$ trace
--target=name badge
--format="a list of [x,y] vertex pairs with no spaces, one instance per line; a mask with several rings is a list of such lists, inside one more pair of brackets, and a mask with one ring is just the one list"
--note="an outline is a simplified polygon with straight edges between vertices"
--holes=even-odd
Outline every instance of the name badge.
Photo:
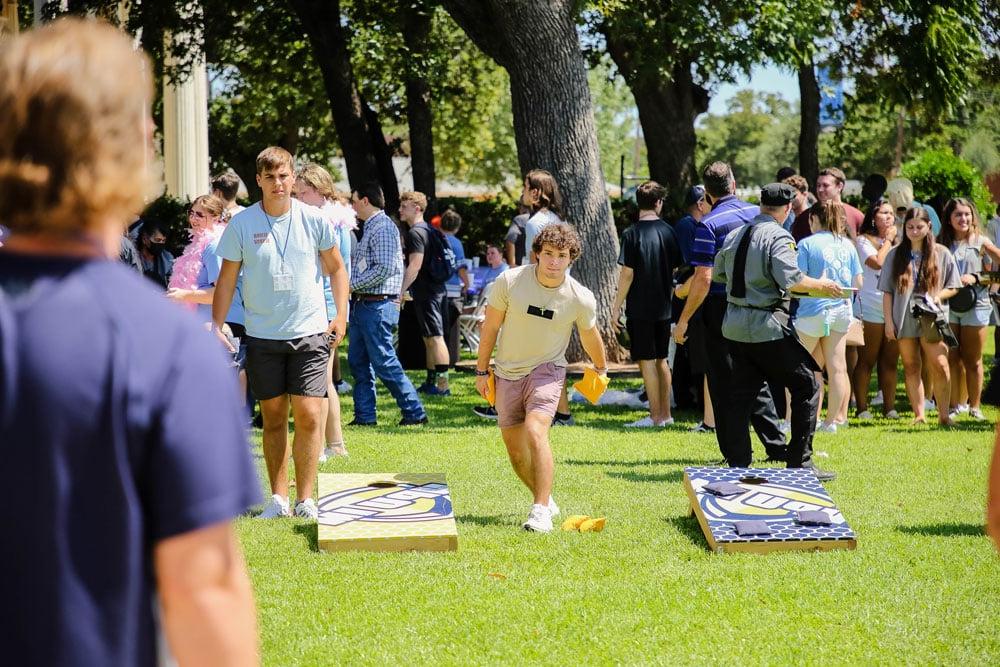
[[294,287],[294,280],[292,274],[277,274],[273,276],[273,287],[275,292],[281,292],[292,291]]

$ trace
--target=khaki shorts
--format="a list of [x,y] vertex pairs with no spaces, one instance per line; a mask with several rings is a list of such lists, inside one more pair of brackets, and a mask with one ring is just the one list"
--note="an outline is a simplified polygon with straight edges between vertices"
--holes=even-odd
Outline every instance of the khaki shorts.
[[561,395],[567,370],[552,363],[545,363],[535,368],[530,374],[517,380],[508,380],[500,377],[496,378],[496,406],[499,428],[506,428],[522,424],[528,412],[541,412],[550,418],[554,417]]

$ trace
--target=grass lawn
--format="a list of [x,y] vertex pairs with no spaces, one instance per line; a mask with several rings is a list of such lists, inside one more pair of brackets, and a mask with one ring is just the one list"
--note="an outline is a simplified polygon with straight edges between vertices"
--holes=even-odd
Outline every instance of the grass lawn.
[[[324,472],[446,472],[460,533],[457,553],[318,553],[315,524],[296,519],[268,521],[241,518],[238,527],[249,563],[259,609],[264,663],[271,665],[377,664],[381,663],[516,664],[658,663],[835,664],[1000,664],[1000,560],[983,530],[985,483],[996,411],[988,410],[989,424],[963,420],[951,431],[881,420],[816,437],[817,462],[840,476],[825,486],[859,536],[857,551],[755,555],[710,553],[681,486],[682,468],[719,459],[714,436],[687,433],[696,415],[681,412],[676,428],[626,433],[621,424],[642,415],[626,409],[575,407],[577,426],[552,430],[556,467],[555,497],[564,513],[607,516],[605,532],[532,534],[520,530],[531,500],[511,471],[496,426],[473,415],[469,409],[478,402],[470,375],[453,374],[453,397],[426,401],[431,423],[427,428],[346,428],[350,459],[324,463]],[[390,398],[380,394],[380,421],[394,425],[400,414]],[[344,397],[345,424],[351,417],[351,400]]]

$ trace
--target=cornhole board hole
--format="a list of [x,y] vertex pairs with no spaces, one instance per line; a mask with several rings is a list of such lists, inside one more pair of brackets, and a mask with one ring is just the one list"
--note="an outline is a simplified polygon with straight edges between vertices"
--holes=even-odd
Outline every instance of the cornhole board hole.
[[320,549],[331,552],[350,550],[383,551],[457,551],[457,532],[449,490],[443,473],[422,473],[329,474],[323,472],[319,477],[318,524],[318,543]]
[[[741,552],[768,553],[776,551],[856,549],[856,535],[814,474],[808,469],[776,469],[687,467],[684,472],[683,485],[689,497],[693,513],[697,518],[710,548],[717,553]],[[738,521],[765,521],[772,534],[740,536],[733,525]],[[797,523],[796,513],[800,511],[820,511],[828,515],[832,523],[828,526],[808,526]],[[706,484],[725,481],[746,488],[742,494],[721,497],[704,490]]]

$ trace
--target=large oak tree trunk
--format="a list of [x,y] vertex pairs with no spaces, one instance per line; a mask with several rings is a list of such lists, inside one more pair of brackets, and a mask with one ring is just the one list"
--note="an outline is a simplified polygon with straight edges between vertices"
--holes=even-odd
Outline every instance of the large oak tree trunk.
[[[289,0],[312,46],[315,59],[321,71],[341,149],[345,159],[350,184],[353,188],[372,181],[380,181],[387,197],[387,209],[391,193],[395,193],[394,200],[398,205],[398,187],[391,166],[391,154],[379,127],[373,127],[372,118],[374,114],[363,101],[354,76],[348,43],[349,35],[341,24],[340,0]],[[384,168],[387,160],[390,168]]]
[[423,5],[407,5],[402,8],[404,42],[409,52],[410,64],[405,73],[405,86],[412,176],[415,190],[424,193],[429,199],[429,208],[433,211],[436,187],[435,164],[433,150],[433,122],[430,85],[424,73],[426,69],[423,65],[430,41],[431,23],[431,12]]
[[708,90],[692,82],[691,63],[688,59],[675,65],[669,80],[657,72],[640,71],[635,60],[635,45],[631,43],[631,36],[618,35],[611,29],[604,29],[608,51],[629,86],[637,106],[644,136],[651,179],[667,187],[676,206],[681,208],[684,193],[697,179],[695,159],[696,139],[694,122],[697,117],[708,110],[710,96]]
[[820,110],[820,93],[812,61],[810,60],[800,66],[798,70],[798,80],[800,92],[800,125],[799,148],[799,173],[804,176],[814,191],[819,171],[818,149],[820,126],[819,118]]
[[[444,0],[443,5],[476,44],[509,72],[515,135],[521,173],[537,168],[549,170],[559,183],[564,199],[564,218],[578,229],[583,242],[583,255],[573,267],[573,275],[594,292],[597,300],[599,327],[612,361],[621,360],[622,352],[613,334],[610,316],[616,285],[618,243],[599,160],[599,154],[585,62],[578,42],[575,7],[578,3],[571,0],[553,0],[542,2],[531,0]],[[582,353],[577,342],[568,352],[571,359],[578,360]]]

